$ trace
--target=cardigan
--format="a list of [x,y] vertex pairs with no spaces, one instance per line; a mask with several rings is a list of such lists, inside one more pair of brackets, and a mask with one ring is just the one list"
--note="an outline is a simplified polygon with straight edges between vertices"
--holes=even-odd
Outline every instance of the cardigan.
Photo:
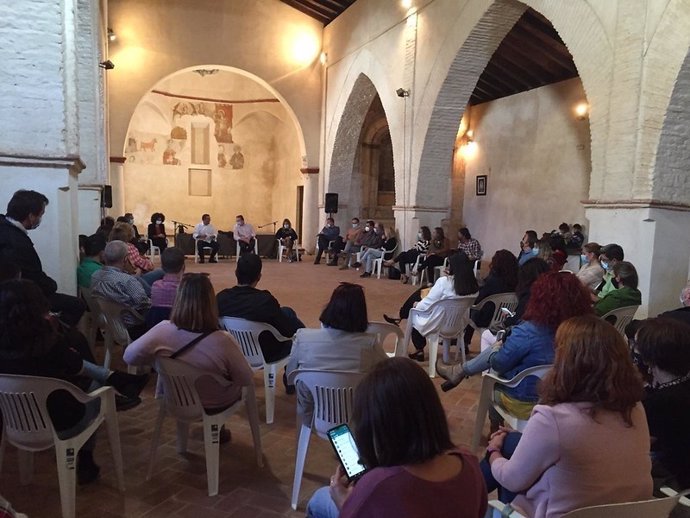
[[628,306],[639,306],[641,303],[641,294],[639,290],[631,287],[623,286],[610,292],[594,304],[594,310],[597,316],[602,316],[615,309]]

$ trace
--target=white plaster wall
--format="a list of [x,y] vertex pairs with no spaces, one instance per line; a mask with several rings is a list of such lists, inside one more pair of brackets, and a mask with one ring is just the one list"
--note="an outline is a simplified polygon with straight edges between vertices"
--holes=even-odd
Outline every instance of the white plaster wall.
[[[588,121],[575,119],[572,108],[585,98],[581,83],[577,78],[472,107],[466,112],[477,146],[476,156],[466,158],[466,164],[463,211],[464,221],[474,236],[481,241],[486,257],[490,258],[496,250],[505,248],[517,253],[519,241],[526,229],[535,229],[539,234],[553,230],[562,222],[584,223],[584,208],[581,201],[587,197],[589,185],[590,161]],[[477,175],[487,175],[487,196],[476,196],[475,184]]]

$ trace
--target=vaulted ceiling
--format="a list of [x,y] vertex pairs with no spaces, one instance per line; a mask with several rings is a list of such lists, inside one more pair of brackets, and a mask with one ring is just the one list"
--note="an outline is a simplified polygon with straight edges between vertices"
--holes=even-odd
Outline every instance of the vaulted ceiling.
[[[506,36],[495,52],[478,81],[469,103],[475,105],[579,76],[571,55],[550,21],[529,7]],[[320,21],[326,25],[332,21],[350,6],[356,0],[280,0],[284,3]]]

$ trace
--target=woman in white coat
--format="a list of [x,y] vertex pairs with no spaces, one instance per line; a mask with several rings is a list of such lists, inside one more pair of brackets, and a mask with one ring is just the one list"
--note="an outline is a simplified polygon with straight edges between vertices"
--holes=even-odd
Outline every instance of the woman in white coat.
[[[473,270],[473,265],[464,253],[460,252],[450,256],[447,276],[439,278],[424,297],[422,289],[418,290],[410,296],[400,309],[400,318],[396,320],[384,314],[384,319],[390,323],[399,324],[400,320],[408,318],[410,309],[414,308],[422,310],[428,309],[433,303],[442,300],[474,295],[478,292],[478,285]],[[439,312],[426,317],[419,317],[415,319],[415,325],[411,336],[416,352],[409,354],[410,358],[420,361],[424,361],[424,349],[426,342],[424,335],[438,326],[439,320],[443,317]]]

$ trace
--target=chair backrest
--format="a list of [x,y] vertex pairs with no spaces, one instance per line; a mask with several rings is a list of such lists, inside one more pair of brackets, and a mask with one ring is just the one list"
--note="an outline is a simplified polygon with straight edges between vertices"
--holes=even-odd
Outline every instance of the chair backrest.
[[39,451],[51,447],[54,443],[55,432],[48,411],[46,403],[48,396],[56,390],[65,390],[72,395],[79,390],[72,384],[62,380],[50,378],[18,375],[0,375],[0,409],[3,419],[5,436],[11,444],[26,450]]
[[377,337],[377,341],[382,348],[387,338],[392,335],[395,337],[394,352],[398,355],[399,344],[401,344],[404,337],[403,331],[396,325],[384,322],[369,322],[366,332],[370,334],[375,334]]
[[160,375],[163,385],[163,395],[167,411],[178,419],[189,421],[202,419],[204,410],[195,384],[199,377],[212,377],[218,384],[229,386],[232,382],[214,374],[203,371],[181,360],[161,357],[157,357],[155,362],[156,370]]
[[119,344],[125,346],[131,342],[127,328],[122,319],[122,312],[130,309],[123,305],[98,296],[92,296],[97,303],[101,310],[107,330],[111,333],[114,341]]
[[259,342],[259,337],[262,332],[270,332],[278,341],[286,341],[291,339],[282,336],[274,327],[268,324],[232,317],[220,317],[220,325],[225,329],[233,336],[238,343],[244,355],[251,367],[255,369],[260,368],[266,363]]
[[562,518],[667,518],[677,503],[679,496],[676,496],[635,502],[631,502],[585,507],[562,515]]
[[601,317],[603,319],[613,324],[621,334],[625,337],[625,328],[632,320],[639,306],[635,305],[636,306],[627,306],[615,309],[610,311]]
[[392,258],[395,256],[395,252],[398,250],[399,246],[399,242],[396,242],[396,243],[395,247],[391,250],[388,251],[384,250],[382,255],[382,259],[385,260]]
[[508,380],[502,380],[500,385],[510,388],[514,388],[518,386],[526,377],[531,376],[535,376],[541,379],[551,370],[552,366],[551,364],[547,364],[543,365],[540,365],[527,368],[515,375],[512,379]]
[[501,310],[502,308],[506,308],[512,312],[516,311],[518,304],[518,296],[513,292],[506,292],[493,295],[490,296],[481,301],[481,305],[493,303],[495,307],[491,322],[488,327],[492,327],[504,321],[506,316]]
[[432,307],[437,310],[442,312],[443,316],[439,330],[439,335],[443,337],[456,337],[467,325],[468,312],[474,301],[475,296],[473,295],[449,299],[445,299],[435,302]]
[[336,426],[349,422],[352,414],[353,399],[355,388],[364,375],[360,373],[338,371],[296,370],[291,378],[298,382],[303,383],[310,391],[314,400],[313,428],[318,435],[325,438],[328,430]]

